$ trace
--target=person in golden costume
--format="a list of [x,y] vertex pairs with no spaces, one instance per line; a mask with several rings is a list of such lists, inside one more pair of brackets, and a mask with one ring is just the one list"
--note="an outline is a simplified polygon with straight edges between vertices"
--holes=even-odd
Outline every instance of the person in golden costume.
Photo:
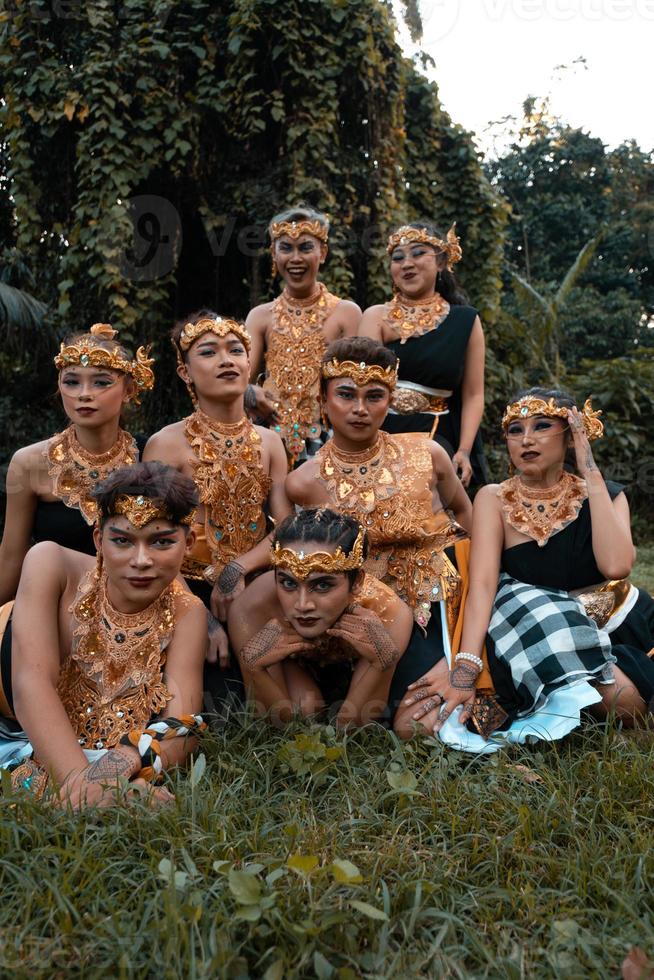
[[121,427],[121,412],[130,401],[138,402],[139,394],[152,388],[154,383],[153,363],[142,346],[133,358],[116,339],[116,331],[107,324],[94,324],[88,332],[71,335],[63,343],[54,361],[58,372],[58,386],[64,410],[71,423],[65,430],[44,441],[19,449],[12,458],[7,475],[7,504],[3,536],[0,548],[0,602],[6,602],[15,596],[25,555],[32,543],[48,540],[87,554],[95,554],[92,529],[98,510],[92,492],[95,483],[119,467],[138,461],[139,448],[133,437]]
[[331,294],[318,279],[319,270],[327,258],[329,225],[326,215],[308,208],[293,208],[274,217],[269,226],[274,271],[284,282],[283,290],[275,300],[255,307],[247,316],[246,325],[252,337],[251,380],[256,382],[265,356],[265,378],[263,388],[269,400],[258,398],[258,407],[266,413],[274,412],[273,426],[283,439],[291,465],[296,465],[299,460],[316,451],[325,437],[320,414],[320,362],[329,343],[337,338],[355,334],[361,315],[361,309],[354,303]]
[[578,725],[583,708],[602,718],[613,711],[626,727],[643,718],[654,695],[654,599],[628,582],[635,554],[631,536],[628,503],[621,485],[604,479],[593,456],[591,442],[602,435],[604,426],[588,400],[580,411],[566,392],[534,387],[519,394],[506,408],[503,424],[513,475],[502,483],[483,487],[475,498],[470,563],[470,580],[457,678],[430,675],[415,684],[413,697],[426,727],[440,729],[452,715],[465,723],[473,708],[479,672],[486,656],[497,700],[504,713],[497,726],[509,740],[522,741],[527,737],[560,738]]
[[171,802],[172,794],[159,784],[165,771],[185,761],[204,725],[198,713],[202,698],[202,669],[207,643],[206,611],[202,602],[188,591],[179,574],[183,557],[193,542],[192,522],[198,495],[192,480],[161,464],[139,463],[114,471],[89,494],[96,507],[97,521],[94,531],[97,559],[45,541],[34,546],[25,559],[16,600],[0,608],[0,766],[11,771],[13,786],[76,808],[87,805],[110,806],[128,790],[147,795],[156,804]]
[[398,384],[384,429],[392,433],[419,431],[429,433],[447,450],[464,485],[486,483],[488,479],[479,430],[484,408],[485,341],[480,319],[457,281],[453,269],[464,254],[453,226],[445,235],[430,222],[422,221],[401,226],[390,235],[387,246],[394,297],[387,303],[373,306],[365,311],[357,332],[383,342],[400,357]]
[[[161,460],[193,478],[199,491],[200,505],[192,553],[185,560],[182,571],[194,592],[202,597],[220,623],[226,620],[229,603],[236,597],[251,574],[269,567],[270,551],[266,515],[279,522],[291,511],[284,487],[287,463],[283,445],[278,434],[252,423],[244,410],[244,393],[248,384],[250,337],[242,324],[209,311],[202,311],[177,324],[171,337],[178,356],[178,373],[187,385],[195,410],[190,416],[159,431],[147,443],[143,458]],[[221,665],[226,667],[229,659],[225,634],[212,619],[212,634],[216,639]]]
[[287,476],[288,499],[302,506],[326,506],[354,516],[365,528],[371,545],[365,571],[389,586],[413,610],[416,626],[409,649],[397,669],[393,684],[406,686],[446,653],[446,644],[455,641],[463,590],[454,550],[465,541],[472,507],[444,449],[420,433],[392,436],[381,430],[397,379],[397,356],[374,340],[360,337],[336,341],[328,348],[322,363],[323,406],[335,434],[316,455]]
[[295,712],[309,717],[337,704],[336,725],[340,727],[358,727],[379,719],[385,713],[395,667],[405,650],[412,630],[411,611],[389,588],[361,571],[367,550],[366,533],[354,518],[328,509],[308,509],[287,518],[274,532],[272,556],[273,571],[258,577],[233,604],[229,618],[230,637],[237,652],[248,691],[260,713],[266,713],[274,723],[290,722]]

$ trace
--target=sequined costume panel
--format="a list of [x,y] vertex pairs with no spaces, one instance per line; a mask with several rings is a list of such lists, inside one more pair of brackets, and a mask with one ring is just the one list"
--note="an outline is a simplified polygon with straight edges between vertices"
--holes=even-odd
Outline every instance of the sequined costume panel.
[[336,509],[349,513],[362,523],[369,535],[370,551],[365,570],[387,584],[413,609],[416,621],[423,626],[429,621],[431,603],[444,599],[450,603],[453,614],[460,597],[460,577],[443,551],[466,536],[465,532],[442,510],[434,514],[432,508],[432,459],[428,441],[424,435],[415,433],[392,436],[380,431],[378,441],[367,454],[346,454],[338,452],[330,441],[319,452],[320,476],[330,503]]
[[[186,438],[194,454],[190,461],[201,502],[204,506],[204,535],[199,538],[191,560],[182,565],[182,575],[194,578],[209,577],[213,582],[227,564],[252,549],[266,535],[266,518],[264,507],[273,484],[262,463],[262,437],[247,417],[234,424],[220,423],[198,410],[186,419],[184,425]],[[210,560],[202,571],[200,567],[208,553]]]
[[272,326],[266,353],[266,379],[263,387],[270,391],[279,405],[277,412],[279,423],[275,428],[283,439],[289,456],[295,463],[304,452],[308,441],[320,440],[323,430],[320,415],[320,363],[328,345],[324,332],[324,324],[340,300],[320,284],[318,297],[310,304],[293,301],[283,292],[272,304]]
[[111,606],[107,597],[105,576],[92,571],[83,579],[71,609],[73,617],[73,639],[71,652],[62,666],[58,683],[59,696],[82,747],[88,749],[111,748],[129,731],[143,727],[155,715],[162,711],[172,696],[166,688],[163,677],[167,649],[177,623],[198,599],[190,595],[175,581],[146,609],[134,614],[120,613]]
[[107,452],[100,454],[92,454],[85,450],[76,438],[74,425],[61,432],[50,439],[44,452],[48,465],[48,474],[52,481],[52,491],[67,507],[78,508],[87,524],[92,525],[97,518],[97,505],[90,492],[98,481],[103,479],[119,467],[136,463],[139,458],[139,450],[135,439],[127,432],[120,429],[116,443]]

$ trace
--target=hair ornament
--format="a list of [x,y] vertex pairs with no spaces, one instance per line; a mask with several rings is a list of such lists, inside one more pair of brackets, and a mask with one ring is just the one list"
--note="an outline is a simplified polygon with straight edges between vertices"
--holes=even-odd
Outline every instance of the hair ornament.
[[398,366],[384,368],[379,365],[362,362],[358,363],[351,361],[340,361],[335,357],[328,361],[323,363],[321,371],[324,379],[347,377],[353,379],[358,386],[378,382],[386,386],[392,391],[396,387],[398,378]]
[[236,320],[219,316],[214,318],[203,318],[194,323],[188,323],[183,327],[179,339],[179,346],[182,351],[187,351],[197,338],[205,333],[210,332],[222,338],[232,333],[238,336],[249,354],[251,347],[251,338],[245,327]]
[[273,242],[285,235],[295,241],[303,234],[308,234],[327,244],[329,232],[329,225],[318,220],[305,220],[296,221],[287,221],[273,222],[270,227],[270,235]]
[[402,226],[388,238],[387,253],[391,254],[397,246],[417,243],[422,243],[431,245],[446,255],[448,271],[452,271],[452,267],[461,260],[463,252],[460,243],[460,239],[455,232],[456,222],[454,222],[448,231],[445,240],[431,234],[425,227],[417,228],[407,225]]
[[[135,495],[124,493],[117,496],[114,504],[113,513],[117,515],[125,516],[134,527],[141,528],[155,520],[161,520],[172,522],[172,515],[160,501],[141,494]],[[196,507],[180,519],[180,523],[186,525],[192,525],[196,515]]]
[[271,555],[271,562],[274,567],[282,567],[288,570],[296,579],[305,580],[309,575],[319,572],[330,574],[350,571],[361,568],[364,562],[363,547],[365,539],[365,528],[360,527],[357,537],[349,554],[345,553],[339,544],[333,553],[319,551],[307,555],[303,550],[297,552],[289,548],[282,548],[279,542],[275,543]]
[[[502,426],[505,432],[511,423],[536,416],[567,419],[569,408],[558,405],[553,397],[546,400],[538,397],[528,395],[507,406],[502,421]],[[601,438],[604,432],[604,427],[600,418],[601,410],[594,411],[592,408],[591,399],[586,399],[580,414],[583,426],[587,436],[590,441]]]
[[[83,367],[92,367],[116,370],[132,377],[137,387],[133,400],[139,404],[138,392],[153,389],[155,377],[152,368],[155,359],[149,357],[149,347],[139,346],[134,359],[130,360],[124,356],[116,340],[117,332],[110,324],[98,323],[92,326],[88,332],[72,344],[61,343],[59,352],[53,360],[58,370],[79,365]],[[101,345],[107,342],[114,342],[117,346],[111,350]]]

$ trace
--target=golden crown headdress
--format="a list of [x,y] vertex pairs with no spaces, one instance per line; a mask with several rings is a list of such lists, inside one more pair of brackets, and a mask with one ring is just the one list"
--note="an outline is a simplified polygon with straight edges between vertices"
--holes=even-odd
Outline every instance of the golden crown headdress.
[[135,403],[139,403],[138,392],[153,389],[155,377],[152,368],[155,359],[148,357],[149,349],[143,346],[138,348],[134,359],[129,360],[122,354],[117,341],[113,350],[102,346],[101,342],[113,341],[118,332],[109,324],[97,323],[92,326],[87,334],[82,335],[74,344],[61,343],[59,352],[53,360],[58,370],[75,366],[104,368],[116,370],[129,375],[133,378],[137,388],[134,398]]
[[[570,408],[558,405],[553,397],[546,400],[535,396],[525,396],[507,406],[502,421],[502,426],[505,431],[512,422],[519,421],[536,416],[566,419]],[[603,436],[604,428],[602,421],[600,420],[601,410],[593,411],[591,400],[587,398],[580,413],[585,432],[590,442]]]
[[296,551],[289,548],[281,548],[279,541],[274,545],[271,555],[271,562],[274,567],[282,567],[288,570],[296,579],[304,580],[311,574],[320,572],[330,574],[345,572],[361,568],[364,561],[363,546],[365,539],[365,530],[360,527],[357,537],[349,554],[345,553],[339,544],[333,553],[319,551],[307,555],[303,550]]
[[211,332],[222,338],[233,332],[241,341],[249,354],[251,347],[251,339],[245,327],[234,319],[219,317],[213,318],[203,318],[192,324],[188,323],[183,327],[179,339],[179,346],[183,351],[187,351],[194,341],[204,333]]
[[461,260],[463,252],[460,243],[460,239],[455,232],[456,222],[454,222],[448,231],[444,240],[433,235],[425,228],[415,228],[409,225],[402,226],[388,238],[387,251],[390,255],[397,246],[417,243],[425,243],[433,246],[446,254],[448,271],[452,271],[452,267]]
[[354,380],[358,387],[375,382],[382,383],[392,390],[396,387],[398,378],[398,366],[384,368],[380,365],[368,364],[362,361],[358,363],[351,361],[340,361],[335,357],[328,361],[323,363],[321,369],[322,377],[326,379],[346,377]]
[[326,244],[328,240],[329,229],[329,225],[316,219],[312,220],[305,219],[298,221],[287,221],[273,222],[270,227],[270,232],[271,240],[274,242],[283,235],[286,235],[292,239],[297,240],[301,234],[308,234],[316,238]]
[[[162,520],[173,522],[172,514],[159,500],[141,494],[135,495],[125,493],[117,496],[115,502],[113,510],[114,514],[125,516],[134,527],[141,528],[155,520]],[[179,523],[186,525],[192,525],[196,515],[196,508],[193,508],[190,512],[179,519]]]

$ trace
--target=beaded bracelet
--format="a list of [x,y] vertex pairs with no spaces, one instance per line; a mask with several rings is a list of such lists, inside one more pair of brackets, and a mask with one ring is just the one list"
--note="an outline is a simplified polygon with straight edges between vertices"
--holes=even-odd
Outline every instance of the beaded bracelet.
[[141,769],[135,774],[134,778],[141,778],[150,782],[160,782],[163,777],[163,768],[160,742],[189,735],[196,735],[206,730],[207,726],[201,715],[186,715],[179,718],[168,718],[150,721],[144,731],[133,730],[121,738],[121,744],[130,745],[136,748],[141,758]]
[[468,652],[460,652],[455,655],[455,663],[459,660],[467,661],[477,666],[480,671],[482,670],[484,665],[482,659],[478,656]]

